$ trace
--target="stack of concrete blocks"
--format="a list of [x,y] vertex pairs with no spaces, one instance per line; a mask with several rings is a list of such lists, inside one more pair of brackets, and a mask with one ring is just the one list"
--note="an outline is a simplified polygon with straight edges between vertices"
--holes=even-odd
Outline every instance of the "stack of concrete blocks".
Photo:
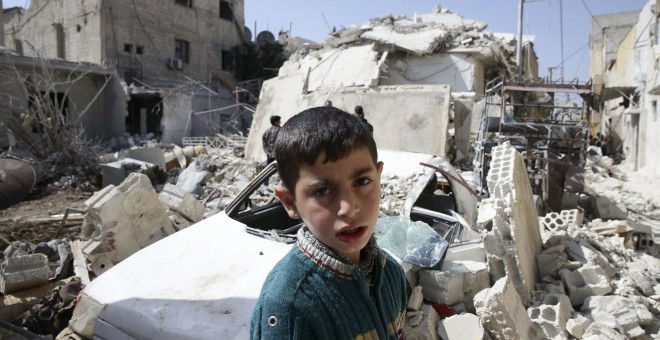
[[7,294],[24,290],[47,284],[50,276],[49,262],[47,256],[39,253],[29,255],[13,257],[8,257],[0,266],[0,293]]
[[567,322],[571,317],[573,310],[569,298],[563,294],[547,294],[542,301],[541,305],[528,308],[527,312],[531,319],[535,324],[539,325],[544,335],[543,339],[566,339],[567,337],[565,326]]
[[404,333],[407,340],[438,340],[437,328],[440,317],[431,304],[423,304],[424,296],[422,286],[416,286],[413,290],[410,296],[407,307],[406,321],[404,325]]
[[423,287],[424,293],[424,297],[432,302],[453,305],[459,303],[463,303],[467,311],[474,312],[474,304],[473,300],[475,295],[482,290],[490,287],[490,276],[486,264],[482,262],[466,261],[451,261],[443,263],[441,270],[419,270],[419,285]]
[[535,288],[538,276],[536,257],[541,251],[542,243],[537,213],[525,164],[521,155],[507,142],[492,149],[491,167],[486,181],[492,197],[483,201],[479,209],[478,223],[486,232],[482,234],[489,268],[494,281],[506,275],[511,281],[518,291],[524,305],[528,305],[531,299],[530,294]]
[[634,298],[628,298],[621,296],[609,295],[611,296],[593,296],[586,298],[580,310],[596,323],[602,324],[615,330],[629,338],[643,337],[646,333],[641,326],[649,325],[653,320],[653,315],[643,303],[636,302]]
[[168,209],[169,216],[172,221],[174,228],[178,231],[202,220],[206,211],[202,203],[196,199],[193,195],[167,182],[158,196],[160,200]]
[[537,327],[529,317],[517,290],[508,277],[504,277],[496,282],[491,288],[485,289],[480,292],[475,296],[474,301],[477,314],[481,319],[485,329],[487,329],[491,337],[495,339],[519,340],[526,339],[539,339],[541,334]]
[[92,272],[98,276],[137,251],[169,235],[176,232],[168,215],[165,207],[158,198],[157,194],[147,176],[137,173],[131,173],[123,183],[117,187],[110,185],[97,192],[85,202],[87,209],[81,235],[81,244],[82,250],[88,261]]

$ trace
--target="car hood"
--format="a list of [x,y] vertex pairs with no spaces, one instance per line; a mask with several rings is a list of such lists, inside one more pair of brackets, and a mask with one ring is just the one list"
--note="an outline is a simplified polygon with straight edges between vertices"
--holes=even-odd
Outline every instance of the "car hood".
[[265,278],[276,263],[284,256],[291,246],[248,234],[245,225],[233,220],[223,213],[219,213],[137,252],[90,283],[85,289],[69,326],[79,334],[90,337],[94,335],[104,338],[130,337],[139,338],[180,339],[186,338],[205,339],[244,339],[249,337],[249,320]]

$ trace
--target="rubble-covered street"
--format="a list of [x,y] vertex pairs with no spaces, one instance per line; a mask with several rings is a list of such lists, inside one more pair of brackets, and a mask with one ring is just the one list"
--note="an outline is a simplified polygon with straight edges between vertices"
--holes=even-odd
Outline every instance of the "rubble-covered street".
[[[660,339],[660,154],[657,147],[657,102],[660,95],[660,55],[656,41],[660,0],[650,0],[638,11],[592,17],[591,80],[568,82],[540,76],[534,37],[489,31],[487,23],[465,17],[439,5],[411,16],[387,14],[347,28],[333,29],[325,42],[310,42],[281,31],[277,39],[267,30],[253,36],[245,25],[244,0],[214,2],[205,7],[191,1],[151,2],[111,8],[74,3],[33,2],[29,7],[2,10],[0,45],[0,339],[248,339],[251,313],[267,274],[293,245],[303,221],[289,216],[274,190],[281,183],[275,163],[266,164],[262,136],[276,113],[284,122],[303,109],[328,103],[347,112],[362,106],[383,163],[379,217],[374,234],[378,245],[400,264],[406,276],[408,300],[403,332],[404,339]],[[145,17],[187,18],[180,31],[163,22],[142,22]],[[87,50],[70,31],[102,45],[101,52]],[[129,31],[177,38],[155,39],[146,45]],[[38,44],[45,30],[53,30],[53,44]],[[115,33],[114,25],[132,28]],[[114,31],[111,45],[105,34]]]

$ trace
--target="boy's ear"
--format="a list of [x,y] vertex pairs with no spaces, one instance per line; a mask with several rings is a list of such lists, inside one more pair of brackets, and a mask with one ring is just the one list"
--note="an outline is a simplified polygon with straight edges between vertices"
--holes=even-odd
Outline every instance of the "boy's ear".
[[383,174],[382,173],[383,168],[384,164],[382,161],[380,161],[377,163],[377,167],[379,175]]
[[278,184],[275,188],[275,195],[282,203],[289,216],[293,219],[300,219],[301,217],[296,207],[294,195],[286,188]]

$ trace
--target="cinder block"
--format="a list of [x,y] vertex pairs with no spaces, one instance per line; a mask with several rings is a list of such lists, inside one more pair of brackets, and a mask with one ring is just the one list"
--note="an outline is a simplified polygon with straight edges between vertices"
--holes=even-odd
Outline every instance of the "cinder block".
[[426,299],[438,303],[444,303],[450,305],[458,303],[465,303],[468,310],[474,310],[473,303],[474,296],[482,290],[490,286],[490,276],[486,264],[482,262],[464,261],[451,261],[444,263],[441,271],[423,270],[419,270],[419,285],[423,287],[424,295]]
[[573,313],[573,309],[569,297],[562,294],[547,294],[544,299],[541,305],[528,308],[528,314],[533,322],[539,325],[544,334],[544,339],[566,339],[567,337],[566,331],[564,326]]
[[592,322],[591,320],[585,317],[581,313],[575,312],[572,318],[568,320],[566,324],[566,328],[567,332],[577,339],[581,339]]

